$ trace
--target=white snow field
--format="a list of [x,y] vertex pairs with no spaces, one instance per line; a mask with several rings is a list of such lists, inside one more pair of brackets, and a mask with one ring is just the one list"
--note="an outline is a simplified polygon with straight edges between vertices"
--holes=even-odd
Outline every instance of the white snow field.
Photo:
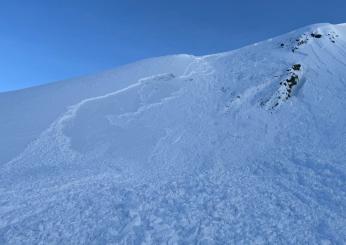
[[0,244],[346,244],[346,25],[317,24],[303,28],[282,36],[229,52],[201,57],[178,55],[149,59],[92,76],[12,92],[0,93]]

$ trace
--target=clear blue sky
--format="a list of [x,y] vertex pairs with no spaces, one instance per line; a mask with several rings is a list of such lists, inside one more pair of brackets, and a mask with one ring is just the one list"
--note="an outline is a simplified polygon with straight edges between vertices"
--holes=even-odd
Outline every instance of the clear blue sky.
[[305,25],[322,22],[340,23],[346,21],[346,0],[284,0],[243,0],[239,1],[227,0],[147,0],[143,1],[123,0],[34,0],[28,1],[2,0],[0,7],[0,91],[11,90],[96,72],[149,57],[180,53],[188,53],[198,55],[207,54],[234,49],[264,39],[280,34]]

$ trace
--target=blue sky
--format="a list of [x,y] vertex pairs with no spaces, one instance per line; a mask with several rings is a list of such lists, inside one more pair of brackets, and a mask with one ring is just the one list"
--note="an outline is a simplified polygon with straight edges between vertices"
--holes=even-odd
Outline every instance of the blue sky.
[[205,1],[201,0],[147,0],[143,1],[123,0],[96,0],[92,1],[84,0],[34,0],[30,1],[2,0],[0,10],[0,91],[12,90],[97,72],[148,57],[180,53],[200,55],[235,49],[254,42],[275,36],[305,25],[322,22],[340,23],[346,21],[346,0],[289,0],[284,1],[276,0],[244,0],[240,1],[224,0]]

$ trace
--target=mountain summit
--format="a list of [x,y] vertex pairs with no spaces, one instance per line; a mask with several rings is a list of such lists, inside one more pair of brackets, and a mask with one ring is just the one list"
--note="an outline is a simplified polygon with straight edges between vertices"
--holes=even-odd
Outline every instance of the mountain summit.
[[317,24],[300,29],[284,35],[230,52],[200,57],[189,55],[176,55],[145,60],[96,75],[17,91],[0,94],[0,244],[286,244],[346,244],[346,25]]

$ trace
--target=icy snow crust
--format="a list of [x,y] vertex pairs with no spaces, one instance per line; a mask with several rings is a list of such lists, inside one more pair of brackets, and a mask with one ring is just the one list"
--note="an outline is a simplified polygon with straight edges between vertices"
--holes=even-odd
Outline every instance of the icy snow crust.
[[320,24],[303,28],[283,36],[230,52],[202,57],[180,55],[150,59],[97,75],[0,95],[0,244],[327,244],[346,244],[346,25]]

